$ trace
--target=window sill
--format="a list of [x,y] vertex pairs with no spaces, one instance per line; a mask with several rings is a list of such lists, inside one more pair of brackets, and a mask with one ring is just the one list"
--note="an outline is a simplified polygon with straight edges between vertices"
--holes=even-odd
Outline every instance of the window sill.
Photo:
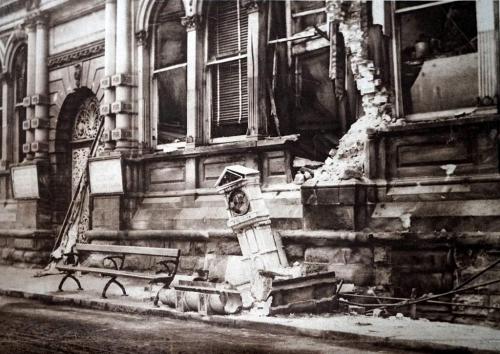
[[160,150],[162,152],[166,152],[166,153],[175,151],[185,149],[186,145],[186,142],[179,142],[175,143],[161,144],[156,146],[156,150]]
[[431,121],[445,119],[450,119],[468,116],[472,116],[492,114],[498,114],[496,106],[487,106],[483,107],[468,107],[456,109],[440,111],[420,113],[413,114],[409,114],[404,117],[404,120],[410,122]]

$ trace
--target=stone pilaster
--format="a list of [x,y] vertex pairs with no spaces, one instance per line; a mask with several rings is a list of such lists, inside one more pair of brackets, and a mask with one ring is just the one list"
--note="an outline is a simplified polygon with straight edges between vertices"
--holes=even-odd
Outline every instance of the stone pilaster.
[[201,98],[197,89],[202,86],[202,81],[203,44],[201,31],[199,31],[201,20],[198,15],[193,15],[182,18],[182,23],[185,27],[187,32],[187,103],[187,128],[186,137],[187,147],[193,147],[202,143],[203,135],[203,129],[201,116]]
[[150,71],[149,64],[149,54],[148,50],[149,32],[146,30],[141,30],[135,34],[137,49],[137,68],[138,66],[137,74],[138,78],[137,83],[137,96],[138,130],[137,135],[140,149],[146,150],[149,145],[150,140],[150,133],[151,129],[148,111],[148,96],[146,92],[150,92],[148,91],[150,81],[149,72]]
[[111,76],[115,74],[116,46],[116,0],[106,0],[105,11],[105,78],[101,80],[101,85],[104,89],[104,100],[100,107],[100,111],[104,118],[104,126],[103,139],[105,143],[105,151],[112,151],[116,145],[112,139],[112,131],[115,127],[115,116],[111,111],[111,106],[115,99],[115,94],[114,89],[111,85]]
[[265,14],[266,8],[261,1],[247,1],[243,4],[247,8],[248,18],[247,66],[248,84],[248,103],[249,107],[248,126],[247,136],[250,138],[258,138],[267,136],[267,110],[266,87],[266,77],[267,77],[265,64],[266,60],[265,55],[267,42],[265,36],[267,32],[267,22]]
[[36,91],[36,85],[35,87],[36,78],[36,22],[32,20],[26,23],[25,28],[27,35],[27,97],[24,98],[23,102],[26,108],[26,119],[22,125],[26,135],[26,142],[23,146],[23,151],[26,155],[26,160],[31,160],[35,157],[31,150],[31,144],[34,140],[34,133],[31,127],[31,122],[35,117],[35,109],[32,104],[31,99]]
[[35,117],[31,122],[31,126],[34,130],[34,140],[31,144],[31,149],[35,154],[36,159],[48,159],[48,138],[49,116],[48,83],[48,41],[47,18],[42,16],[36,20],[36,68],[35,95],[31,97],[32,104],[35,105]]
[[131,51],[129,38],[131,31],[130,15],[131,9],[130,0],[117,0],[116,45],[116,73],[112,78],[112,83],[115,87],[115,101],[111,107],[111,111],[116,114],[116,123],[115,128],[112,132],[112,139],[116,141],[116,149],[119,151],[129,151],[132,147],[132,120],[133,106],[131,100],[131,91],[132,79],[130,74],[131,64]]
[[11,75],[7,72],[2,72],[0,75],[0,84],[3,104],[0,118],[1,120],[1,147],[0,166],[0,170],[3,170],[7,168],[7,164],[9,160],[9,156],[11,149],[11,134],[9,134],[9,110],[7,107],[9,103],[12,96],[12,86]]

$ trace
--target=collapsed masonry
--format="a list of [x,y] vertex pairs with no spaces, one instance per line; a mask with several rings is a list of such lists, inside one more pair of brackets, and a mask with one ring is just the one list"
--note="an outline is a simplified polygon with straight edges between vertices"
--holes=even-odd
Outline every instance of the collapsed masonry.
[[[370,26],[366,3],[359,1],[328,1],[326,7],[329,21],[333,29],[338,25],[338,32],[332,31],[331,36],[332,41],[330,58],[338,58],[330,63],[330,75],[333,80],[343,82],[345,57],[340,59],[335,51],[343,53],[350,52],[350,63],[357,88],[360,92],[363,114],[351,126],[344,136],[340,139],[337,151],[333,152],[322,167],[315,174],[315,180],[324,181],[336,181],[354,178],[361,179],[364,174],[364,165],[366,160],[364,143],[367,139],[367,131],[386,127],[389,123],[396,123],[392,115],[391,93],[388,80],[389,74],[387,41],[382,33],[380,26]],[[335,91],[342,101],[343,87]],[[339,84],[335,83],[337,89]]]

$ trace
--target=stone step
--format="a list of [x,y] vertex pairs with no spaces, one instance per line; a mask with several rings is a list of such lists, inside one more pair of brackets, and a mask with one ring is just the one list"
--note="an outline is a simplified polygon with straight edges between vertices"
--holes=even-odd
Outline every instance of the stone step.
[[408,230],[414,232],[428,232],[445,230],[450,231],[496,231],[500,225],[500,200],[496,200],[478,199],[480,200],[452,201],[434,201],[398,202],[378,203],[369,221],[368,228],[373,230],[384,231]]

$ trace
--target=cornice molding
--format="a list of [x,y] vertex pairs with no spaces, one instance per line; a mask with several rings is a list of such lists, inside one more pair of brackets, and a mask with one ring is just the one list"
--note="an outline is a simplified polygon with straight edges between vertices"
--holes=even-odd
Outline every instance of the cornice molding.
[[99,56],[104,53],[105,45],[104,40],[100,40],[91,43],[50,56],[48,60],[48,65],[49,69],[53,69],[73,64],[83,60],[93,58]]

